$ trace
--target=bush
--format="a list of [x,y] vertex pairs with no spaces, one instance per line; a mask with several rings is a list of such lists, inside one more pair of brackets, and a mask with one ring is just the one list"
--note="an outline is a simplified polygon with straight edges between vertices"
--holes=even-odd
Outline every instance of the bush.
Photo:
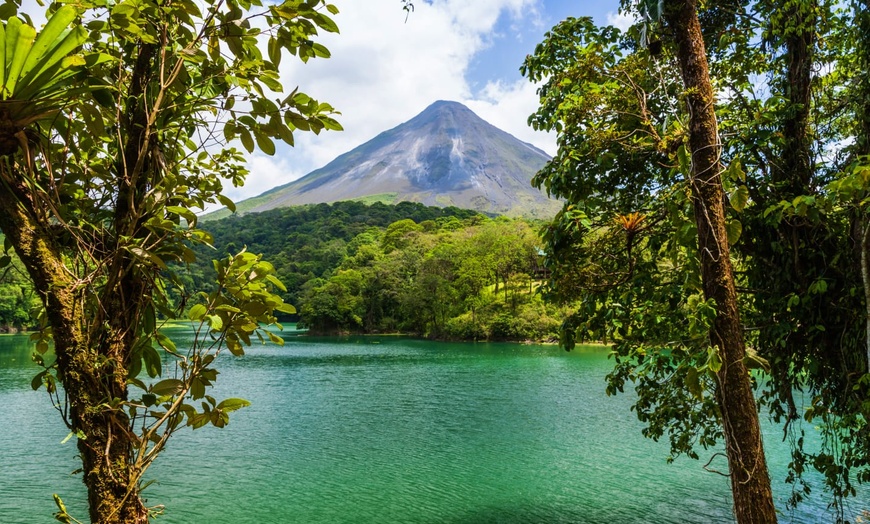
[[470,312],[466,312],[459,316],[449,319],[444,327],[444,336],[451,339],[472,340],[488,339],[488,334],[482,323],[480,318],[474,319]]

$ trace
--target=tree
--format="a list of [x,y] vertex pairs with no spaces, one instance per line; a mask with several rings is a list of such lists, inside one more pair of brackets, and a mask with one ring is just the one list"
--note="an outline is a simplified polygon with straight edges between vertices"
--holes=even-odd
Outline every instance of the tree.
[[[557,292],[564,296],[595,293],[581,312],[566,324],[567,345],[570,349],[578,322],[593,326],[598,319],[611,326],[610,337],[617,340],[617,369],[611,377],[610,393],[622,389],[626,379],[638,380],[637,416],[651,424],[646,433],[656,439],[669,430],[673,452],[691,454],[694,441],[706,446],[724,435],[738,522],[772,522],[776,521],[750,377],[744,362],[745,351],[728,243],[730,234],[726,215],[715,104],[700,25],[693,1],[664,2],[664,11],[647,19],[663,20],[673,38],[674,60],[661,63],[649,59],[662,51],[658,45],[624,56],[616,29],[597,29],[587,20],[567,20],[552,30],[523,68],[532,81],[545,81],[540,91],[542,108],[531,119],[535,126],[559,132],[559,153],[535,179],[552,193],[568,200],[547,234],[555,270]],[[691,309],[688,333],[683,327],[662,325],[675,320],[667,309]],[[674,271],[688,273],[685,283],[673,281]],[[713,390],[715,402],[703,395],[705,381]],[[682,86],[673,83],[674,72],[682,79]],[[663,269],[659,257],[671,262]],[[718,420],[717,430],[708,425]],[[681,97],[686,107],[679,111]]]
[[[610,392],[620,391],[631,380],[639,394],[635,409],[653,439],[668,434],[673,452],[696,456],[695,445],[706,447],[722,436],[721,407],[706,396],[720,381],[723,353],[709,353],[724,303],[704,281],[704,253],[730,253],[731,277],[737,291],[736,306],[747,351],[741,362],[770,374],[756,385],[760,402],[781,423],[794,452],[786,482],[799,483],[788,503],[796,504],[811,491],[801,475],[812,468],[822,473],[833,498],[832,509],[843,519],[843,498],[857,493],[852,483],[870,480],[868,454],[867,300],[861,269],[863,228],[866,218],[866,75],[858,73],[866,62],[866,3],[854,2],[849,10],[833,2],[806,0],[771,2],[707,2],[693,17],[682,2],[630,3],[643,20],[625,35],[578,20],[567,20],[552,30],[524,67],[533,80],[542,80],[541,108],[531,119],[532,125],[558,131],[560,151],[535,181],[569,202],[547,230],[553,295],[561,300],[580,299],[578,313],[563,326],[566,339],[591,332],[615,342],[616,365],[607,385]],[[803,420],[821,429],[823,445],[820,451],[804,450]],[[708,136],[706,146],[694,140],[706,130],[691,127],[706,121]],[[708,74],[689,74],[707,62]],[[693,36],[687,34],[695,17],[700,22]],[[680,326],[673,323],[675,313],[689,321]],[[713,222],[721,229],[710,238]],[[702,154],[716,151],[713,162]]]
[[[53,397],[78,444],[92,523],[147,523],[150,512],[140,497],[142,475],[175,431],[183,427],[225,426],[230,412],[248,404],[239,398],[218,401],[205,393],[218,374],[212,363],[221,347],[240,355],[253,334],[279,342],[281,338],[260,330],[260,323],[274,323],[276,311],[293,311],[272,290],[283,288],[270,264],[245,251],[216,262],[217,286],[210,294],[183,288],[183,266],[196,258],[190,245],[210,242],[210,235],[197,227],[195,211],[215,202],[234,207],[222,193],[222,179],[240,186],[244,181],[243,155],[229,143],[238,139],[246,150],[274,154],[274,139],[293,143],[293,132],[341,128],[330,116],[333,109],[296,90],[283,96],[278,67],[286,52],[304,60],[329,56],[327,49],[312,40],[320,30],[335,32],[335,7],[320,0],[290,0],[262,7],[260,0],[90,1],[48,7],[46,24],[38,33],[19,0],[6,0],[1,7],[0,43],[6,56],[0,62],[0,229],[24,266],[44,307],[34,360],[45,369],[33,380]],[[159,328],[164,319],[180,318],[184,313],[199,325],[197,341],[189,348],[178,348]],[[58,520],[71,521],[59,499]],[[55,361],[45,358],[49,343],[54,343]],[[172,291],[183,299],[177,305],[169,298]]]
[[664,4],[662,17],[673,34],[676,47],[676,56],[682,76],[688,112],[688,149],[691,156],[690,182],[698,240],[698,256],[701,262],[701,276],[705,299],[713,302],[716,313],[710,333],[711,348],[720,354],[722,362],[717,373],[716,395],[728,459],[735,514],[739,523],[777,522],[751,378],[744,363],[746,352],[739,312],[727,230],[719,133],[714,93],[709,75],[705,47],[698,16],[695,0],[673,0]]

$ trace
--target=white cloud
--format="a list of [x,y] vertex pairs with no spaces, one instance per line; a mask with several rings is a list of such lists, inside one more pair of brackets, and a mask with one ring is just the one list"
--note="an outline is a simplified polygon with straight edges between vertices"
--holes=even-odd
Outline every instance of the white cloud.
[[511,84],[506,84],[502,82],[493,82],[486,85],[478,99],[464,100],[465,104],[486,121],[510,133],[521,140],[532,144],[551,155],[555,154],[556,150],[555,135],[536,131],[526,124],[528,117],[538,109],[538,97],[536,93],[538,86],[524,80]]
[[324,165],[340,154],[413,117],[436,100],[453,100],[463,102],[485,119],[514,135],[551,153],[553,140],[528,128],[526,121],[537,105],[536,87],[523,81],[515,84],[490,83],[476,96],[466,79],[469,65],[476,54],[490,45],[500,16],[506,12],[514,20],[538,21],[540,0],[440,0],[415,2],[415,10],[406,21],[406,14],[396,0],[333,0],[341,12],[334,18],[341,31],[340,35],[327,34],[318,38],[332,53],[330,60],[314,59],[305,64],[286,56],[281,65],[282,78],[287,92],[295,87],[317,99],[329,103],[342,113],[338,118],[346,130],[342,132],[325,132],[318,136],[308,133],[296,133],[296,148],[279,148],[275,158],[253,157],[249,167],[251,174],[245,187],[227,192],[237,200],[256,195],[277,185],[283,184]]
[[[307,173],[294,168],[290,163],[287,158],[278,156],[270,157],[256,151],[249,159],[247,166],[253,177],[256,178],[257,183],[256,194],[299,178]],[[246,185],[252,185],[250,179]]]
[[624,32],[637,22],[634,16],[623,12],[615,13],[611,12],[607,14],[607,24],[618,28]]

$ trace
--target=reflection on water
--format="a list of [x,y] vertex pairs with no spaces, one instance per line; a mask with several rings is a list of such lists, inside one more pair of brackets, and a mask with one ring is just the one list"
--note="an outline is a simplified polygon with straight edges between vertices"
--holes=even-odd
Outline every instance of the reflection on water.
[[[150,474],[159,481],[146,491],[150,504],[166,504],[166,513],[157,523],[419,523],[474,524],[656,522],[731,522],[728,479],[703,471],[699,462],[683,460],[667,466],[665,445],[642,439],[627,396],[606,398],[602,379],[612,364],[601,351],[566,353],[555,347],[508,344],[447,344],[396,338],[290,338],[284,347],[254,347],[243,359],[222,355],[216,397],[242,396],[254,404],[234,414],[227,429],[181,430]],[[29,383],[34,371],[25,337],[1,337],[0,342],[0,402],[3,407],[0,434],[0,523],[49,522],[53,507],[50,493],[59,492],[79,516],[85,516],[83,487],[79,477],[68,474],[77,467],[74,443],[60,444],[66,433],[44,394],[32,393]],[[775,428],[769,428],[767,443],[775,478],[782,478],[788,458]],[[791,522],[816,522],[823,517],[825,499],[786,516]],[[788,490],[780,489],[778,496],[781,508]]]

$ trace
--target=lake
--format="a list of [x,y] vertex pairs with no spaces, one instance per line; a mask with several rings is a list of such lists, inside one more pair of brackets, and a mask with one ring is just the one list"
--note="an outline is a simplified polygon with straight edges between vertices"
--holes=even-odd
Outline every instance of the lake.
[[[252,406],[232,414],[227,428],[181,429],[147,477],[158,480],[145,491],[149,505],[165,504],[165,514],[154,521],[181,524],[305,523],[511,524],[530,523],[697,523],[732,522],[728,479],[701,469],[713,452],[702,453],[702,462],[685,459],[667,465],[667,445],[644,439],[630,406],[631,396],[606,397],[603,380],[611,365],[604,350],[586,347],[568,354],[556,347],[502,343],[439,343],[395,337],[323,338],[289,336],[285,347],[255,346],[243,358],[221,355],[216,398],[243,397],[253,402]],[[52,522],[52,493],[59,493],[75,517],[86,521],[83,484],[71,472],[79,467],[74,440],[61,444],[67,433],[44,392],[32,392],[29,382],[35,373],[26,336],[0,336],[0,523]],[[782,483],[788,458],[780,430],[767,424],[765,439],[783,522],[812,523],[826,520],[827,496],[815,491],[813,501],[793,511],[784,509],[790,487]],[[712,464],[723,471],[724,459]]]

